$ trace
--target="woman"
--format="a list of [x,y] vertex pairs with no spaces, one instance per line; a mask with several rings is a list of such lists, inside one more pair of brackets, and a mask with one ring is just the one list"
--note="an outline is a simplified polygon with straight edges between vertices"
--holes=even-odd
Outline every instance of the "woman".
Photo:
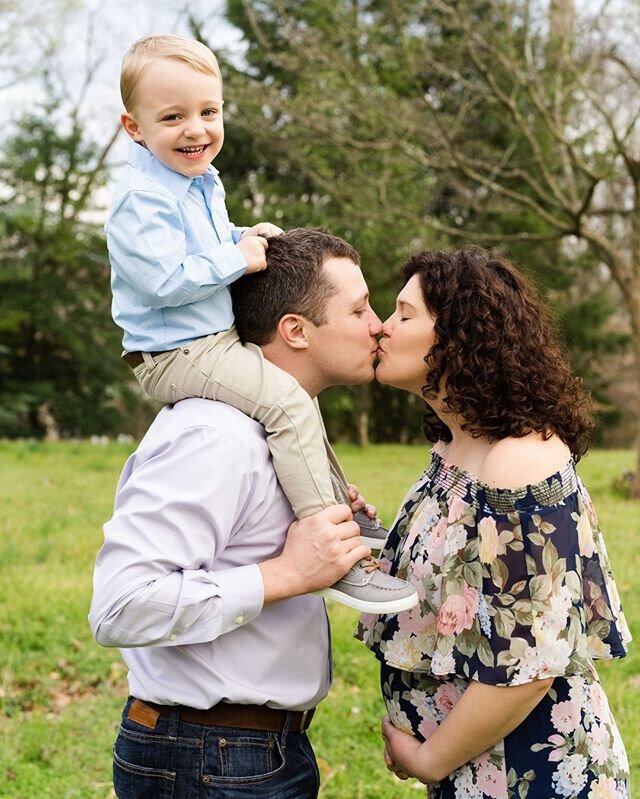
[[358,634],[381,660],[381,685],[389,716],[382,722],[386,764],[401,778],[415,777],[428,784],[428,797],[482,799],[574,797],[588,799],[628,797],[628,761],[592,660],[624,656],[629,637],[592,503],[575,470],[575,462],[586,452],[592,427],[589,402],[579,380],[572,375],[540,302],[510,262],[471,247],[455,253],[422,253],[409,260],[395,312],[385,323],[379,349],[378,380],[426,399],[425,436],[434,443],[428,468],[408,493],[384,548],[383,563],[391,573],[412,581],[422,600],[416,609],[393,615],[363,617]]

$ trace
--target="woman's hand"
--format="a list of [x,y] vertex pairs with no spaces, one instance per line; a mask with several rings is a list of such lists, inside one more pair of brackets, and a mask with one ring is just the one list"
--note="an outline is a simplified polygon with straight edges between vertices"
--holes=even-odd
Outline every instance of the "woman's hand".
[[384,758],[387,768],[394,773],[399,779],[404,780],[413,777],[425,783],[434,781],[425,772],[426,763],[422,763],[424,751],[423,745],[412,736],[394,727],[389,717],[385,716],[382,721],[382,736],[385,744],[384,753]]
[[426,743],[420,744],[414,737],[393,727],[388,717],[383,720],[382,733],[385,744],[385,760],[387,767],[403,779],[408,775],[427,783],[442,781],[449,774],[490,749],[520,725],[547,693],[553,683],[553,678],[547,678],[516,686],[493,686],[474,681],[468,686],[459,700]]

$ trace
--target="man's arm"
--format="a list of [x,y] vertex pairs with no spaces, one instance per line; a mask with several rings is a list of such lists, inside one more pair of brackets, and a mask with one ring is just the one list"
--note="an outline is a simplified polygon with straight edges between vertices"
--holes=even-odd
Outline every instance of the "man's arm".
[[367,549],[360,545],[348,509],[323,511],[318,517],[293,525],[292,536],[278,556],[264,559],[264,564],[250,563],[220,570],[214,564],[240,526],[257,477],[254,469],[255,453],[232,435],[209,427],[196,427],[131,457],[118,488],[114,516],[105,526],[105,542],[97,558],[90,621],[95,638],[101,645],[122,647],[183,645],[210,641],[256,618],[267,602],[326,587],[340,577]]
[[352,519],[351,510],[345,505],[335,505],[301,521],[295,522],[290,526],[281,556],[261,563],[260,568],[264,585],[264,605],[293,596],[323,589],[340,579],[356,562],[370,554],[370,549],[360,543],[358,526]]

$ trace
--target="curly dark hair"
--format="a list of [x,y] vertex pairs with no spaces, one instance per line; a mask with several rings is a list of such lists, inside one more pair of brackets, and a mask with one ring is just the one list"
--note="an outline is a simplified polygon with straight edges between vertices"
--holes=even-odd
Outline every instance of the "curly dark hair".
[[[463,419],[462,429],[475,436],[494,440],[537,432],[548,438],[555,433],[569,447],[576,461],[587,451],[593,427],[590,398],[578,377],[573,374],[554,327],[534,289],[507,259],[477,247],[467,247],[453,252],[422,252],[412,257],[403,268],[405,283],[418,274],[425,305],[435,318],[435,342],[424,359],[427,366],[426,381],[421,393],[427,402],[437,396],[442,388],[446,408]],[[424,421],[426,438],[431,441],[451,441],[451,431],[429,406]]]

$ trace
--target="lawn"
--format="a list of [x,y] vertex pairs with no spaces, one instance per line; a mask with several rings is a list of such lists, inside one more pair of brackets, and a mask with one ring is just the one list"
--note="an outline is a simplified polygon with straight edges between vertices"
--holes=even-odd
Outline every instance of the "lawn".
[[[113,796],[110,780],[110,751],[117,730],[119,710],[126,692],[126,676],[116,651],[102,649],[93,642],[85,619],[90,601],[93,560],[102,540],[101,524],[109,517],[118,473],[133,445],[74,443],[52,445],[0,442],[0,769],[0,799],[107,799]],[[351,636],[358,614],[335,604],[330,607],[334,638],[335,682],[330,696],[321,706],[310,732],[323,776],[322,796],[326,799],[399,799],[424,795],[418,783],[399,783],[383,768],[378,730],[382,707],[378,694],[377,669],[373,657]],[[623,469],[633,467],[632,452],[593,452],[579,466],[596,504],[628,619],[637,640],[640,635],[640,595],[637,576],[640,559],[640,505],[613,496],[610,485]],[[362,450],[347,446],[337,448],[346,472],[377,505],[384,520],[389,524],[406,488],[425,466],[426,448],[385,445]],[[635,645],[623,661],[601,664],[599,669],[624,738],[636,783],[640,770],[640,646]]]

